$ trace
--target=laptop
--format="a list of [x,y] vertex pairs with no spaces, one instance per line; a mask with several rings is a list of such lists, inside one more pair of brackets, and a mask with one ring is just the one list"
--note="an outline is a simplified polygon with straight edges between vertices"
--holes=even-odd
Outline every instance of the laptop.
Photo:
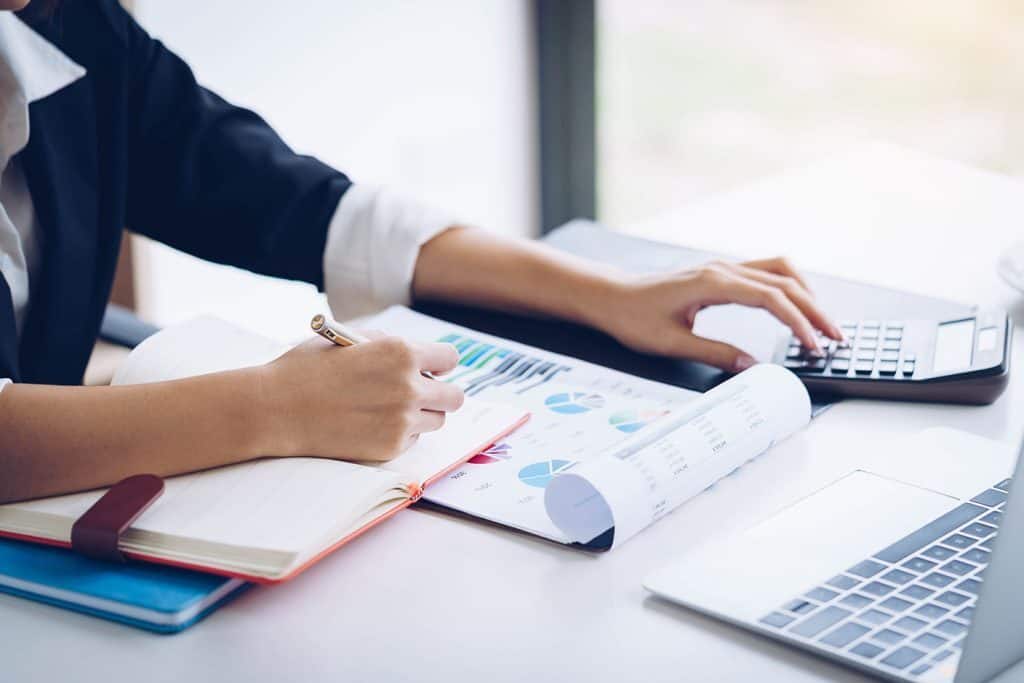
[[904,445],[898,457],[875,461],[870,469],[855,469],[742,533],[704,545],[646,578],[644,587],[665,599],[891,681],[986,681],[1024,659],[1024,595],[1019,588],[1024,571],[1024,492],[1011,497],[1011,474],[1017,454],[1012,447],[957,430],[940,428],[926,430]]

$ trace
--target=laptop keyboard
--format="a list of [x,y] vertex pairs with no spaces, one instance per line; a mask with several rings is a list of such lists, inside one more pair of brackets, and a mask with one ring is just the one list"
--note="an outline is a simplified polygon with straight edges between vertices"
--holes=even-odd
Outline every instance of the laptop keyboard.
[[1010,480],[1004,480],[870,557],[790,601],[759,620],[761,624],[834,653],[840,653],[904,675],[919,676],[961,650],[1001,518]]

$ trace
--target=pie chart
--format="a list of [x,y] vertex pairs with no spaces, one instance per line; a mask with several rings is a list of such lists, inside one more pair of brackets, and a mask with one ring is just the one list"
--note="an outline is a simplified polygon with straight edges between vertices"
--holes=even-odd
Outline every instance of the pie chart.
[[526,485],[538,488],[545,488],[553,478],[572,465],[572,461],[555,459],[555,460],[544,461],[531,464],[524,467],[519,471],[518,476],[520,480]]
[[564,392],[551,395],[545,399],[545,405],[554,412],[564,414],[579,414],[604,407],[604,398],[598,394],[582,392]]
[[618,430],[627,433],[632,433],[639,430],[658,419],[668,414],[668,411],[658,410],[626,410],[613,414],[609,419],[609,423]]
[[489,464],[509,459],[511,458],[510,447],[507,443],[502,442],[494,444],[470,458],[467,462],[473,464]]

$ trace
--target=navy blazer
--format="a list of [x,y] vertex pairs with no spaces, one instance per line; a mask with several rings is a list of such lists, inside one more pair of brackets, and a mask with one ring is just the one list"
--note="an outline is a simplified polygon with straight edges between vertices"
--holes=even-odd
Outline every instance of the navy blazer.
[[188,66],[135,23],[114,0],[68,0],[49,18],[24,21],[88,71],[86,76],[52,95],[30,105],[30,141],[20,156],[43,239],[41,276],[32,281],[29,307],[19,345],[8,284],[0,276],[0,376],[27,383],[80,384],[108,300],[124,227],[204,259],[278,277],[304,280],[323,288],[322,258],[329,222],[340,199],[351,183],[343,174],[310,157],[297,155],[255,113],[232,105],[197,84]]

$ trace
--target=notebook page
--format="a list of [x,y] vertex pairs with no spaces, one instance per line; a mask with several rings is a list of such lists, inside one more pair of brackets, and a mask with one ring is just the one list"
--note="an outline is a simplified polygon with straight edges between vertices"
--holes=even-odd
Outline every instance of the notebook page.
[[264,364],[283,354],[289,348],[274,341],[247,331],[217,318],[203,316],[162,330],[139,344],[117,370],[112,383],[116,385],[156,382]]
[[777,365],[758,365],[730,379],[660,420],[647,432],[627,444],[609,450],[593,460],[566,471],[552,481],[545,491],[545,507],[552,521],[573,541],[587,543],[614,526],[613,548],[623,542],[771,446],[806,425],[810,419],[810,399],[804,386],[794,374]]
[[[296,556],[319,549],[324,540],[347,528],[391,490],[407,490],[403,477],[395,473],[345,462],[314,458],[281,458],[254,461],[166,479],[164,493],[132,526],[125,537],[126,549],[143,536],[153,543],[151,534],[190,539],[200,542],[273,551]],[[11,520],[23,520],[34,515],[57,521],[57,540],[69,541],[71,525],[103,494],[102,490],[0,506],[0,525],[7,529]]]
[[422,434],[411,448],[391,461],[381,464],[382,468],[401,473],[407,478],[424,486],[450,469],[492,445],[498,436],[506,434],[513,425],[518,425],[528,417],[529,413],[518,407],[495,404],[468,397],[463,406],[457,411],[448,414],[444,428],[438,431]]

